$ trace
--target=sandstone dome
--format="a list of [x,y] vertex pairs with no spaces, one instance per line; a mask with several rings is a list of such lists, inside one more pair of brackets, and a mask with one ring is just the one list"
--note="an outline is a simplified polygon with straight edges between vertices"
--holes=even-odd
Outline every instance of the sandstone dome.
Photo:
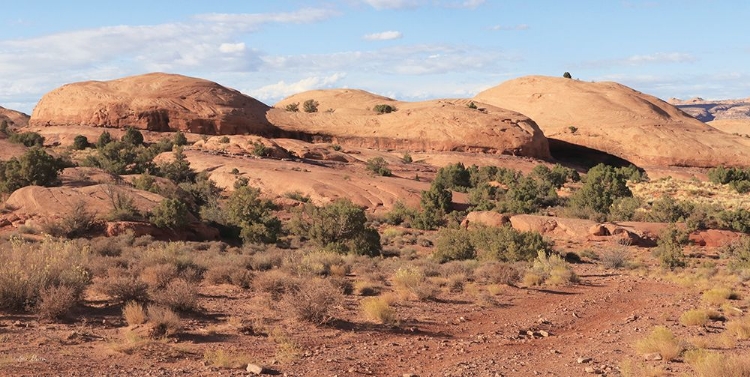
[[529,76],[508,81],[478,94],[475,100],[520,112],[534,119],[550,141],[554,154],[556,145],[577,145],[611,154],[640,166],[681,166],[710,167],[720,165],[739,165],[750,166],[750,140],[722,132],[699,121],[673,106],[659,99],[614,82],[588,82],[562,78],[538,76]]
[[[355,146],[379,149],[395,149],[415,151],[457,151],[508,154],[546,159],[550,158],[547,140],[534,121],[525,115],[486,104],[476,103],[477,109],[470,108],[468,99],[446,99],[417,102],[403,102],[380,96],[360,90],[347,89],[311,90],[280,100],[268,114],[269,121],[288,134],[298,137],[301,133],[313,140],[318,139]],[[318,102],[318,112],[304,113],[303,105],[308,99]],[[380,114],[374,110],[379,105],[387,105],[397,108],[394,112]],[[295,103],[299,104],[299,112],[285,111],[286,106]]]
[[211,81],[174,74],[152,73],[107,81],[90,81],[67,84],[44,95],[33,111],[30,121],[31,127],[52,126],[132,127],[154,131],[180,131],[208,134],[271,134],[273,129],[265,117],[268,106],[235,90],[227,88]]

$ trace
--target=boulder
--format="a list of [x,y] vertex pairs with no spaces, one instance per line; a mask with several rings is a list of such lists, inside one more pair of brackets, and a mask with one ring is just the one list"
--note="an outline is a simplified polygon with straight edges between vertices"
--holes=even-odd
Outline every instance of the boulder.
[[478,225],[493,227],[502,227],[510,222],[509,216],[493,211],[474,211],[469,213],[465,219],[461,222],[461,227],[466,228]]

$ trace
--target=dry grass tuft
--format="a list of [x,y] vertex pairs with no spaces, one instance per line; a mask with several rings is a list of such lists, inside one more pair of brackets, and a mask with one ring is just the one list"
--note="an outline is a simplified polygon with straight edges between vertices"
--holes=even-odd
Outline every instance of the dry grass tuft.
[[721,288],[716,288],[710,289],[706,291],[702,294],[702,300],[707,304],[717,306],[724,304],[727,300],[731,299],[735,299],[739,296],[730,288],[723,287]]
[[708,311],[701,309],[692,309],[683,313],[680,317],[679,322],[686,326],[705,326],[708,322],[710,320]]
[[130,271],[119,268],[110,268],[107,273],[107,276],[97,284],[97,288],[100,292],[109,296],[119,302],[126,302],[133,301],[144,302],[148,301],[148,284],[137,277]]
[[602,253],[600,257],[600,261],[605,268],[610,269],[619,269],[624,268],[627,266],[630,257],[628,251],[623,247],[616,247],[606,251]]
[[[9,244],[0,246],[0,309],[23,310],[35,308],[43,291],[58,287],[65,286],[73,290],[73,304],[78,301],[82,293],[91,280],[90,274],[86,268],[89,260],[90,249],[69,241],[63,241],[47,237],[39,243],[32,243],[12,237]],[[54,304],[49,299],[47,305],[59,307],[59,303]]]
[[746,376],[750,376],[750,358],[738,355],[727,355],[714,352],[710,352],[703,350],[694,350],[686,353],[685,358],[687,362],[693,369],[697,377],[724,377],[735,376],[739,377]]
[[215,367],[233,369],[239,369],[244,368],[247,364],[253,361],[246,355],[233,354],[222,349],[218,349],[216,350],[207,350],[204,352],[203,359],[207,364]]
[[369,297],[361,300],[361,307],[363,312],[367,318],[382,324],[391,325],[397,323],[396,312],[394,308],[390,304],[388,298],[378,297]]
[[437,290],[427,278],[421,269],[411,266],[413,267],[402,267],[397,270],[393,277],[393,286],[402,299],[408,299],[413,298],[422,301],[434,298]]
[[343,301],[343,295],[339,289],[326,279],[317,278],[303,284],[286,294],[283,299],[284,304],[297,319],[317,325],[322,325],[330,322],[333,318],[333,308],[338,305]]
[[303,354],[303,350],[299,344],[285,332],[279,328],[274,328],[268,333],[269,337],[277,346],[275,357],[277,360],[283,363],[287,363],[298,358]]
[[257,275],[253,281],[253,286],[257,291],[267,293],[270,295],[272,300],[278,300],[282,295],[288,291],[295,289],[298,283],[293,277],[280,270],[271,270]]
[[169,308],[173,310],[186,312],[187,311],[194,311],[197,307],[197,300],[198,296],[196,287],[194,285],[183,279],[176,279],[168,283],[164,289],[152,293],[153,301],[158,304]]
[[636,342],[635,347],[638,352],[643,354],[654,353],[659,353],[663,359],[670,361],[676,359],[684,349],[675,335],[667,327],[661,326],[656,326],[648,336]]
[[730,321],[726,324],[727,332],[735,337],[739,340],[745,340],[750,339],[750,319],[746,318],[745,319],[735,320]]
[[65,318],[78,301],[76,295],[75,289],[65,285],[55,286],[42,289],[39,295],[39,300],[35,309],[40,318],[48,320],[57,320]]
[[150,335],[157,338],[160,337],[171,336],[176,334],[182,329],[181,321],[179,315],[170,309],[165,307],[151,304],[147,307],[148,318],[148,322],[152,327]]
[[133,326],[143,324],[147,322],[147,316],[143,306],[139,303],[132,301],[125,304],[122,311],[125,320],[129,326]]

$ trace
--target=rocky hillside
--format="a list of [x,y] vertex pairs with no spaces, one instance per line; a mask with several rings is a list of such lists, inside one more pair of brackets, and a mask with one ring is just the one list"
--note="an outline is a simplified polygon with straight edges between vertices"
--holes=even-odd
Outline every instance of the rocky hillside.
[[750,143],[747,139],[722,132],[697,120],[675,107],[659,99],[614,82],[600,82],[594,83],[569,79],[538,76],[529,76],[508,81],[478,94],[476,100],[520,112],[534,119],[550,141],[553,153],[557,157],[566,153],[575,154],[578,146],[615,156],[640,166],[685,166],[708,167],[720,165],[750,165]]
[[[268,118],[274,125],[292,134],[297,133],[320,137],[333,142],[354,146],[381,149],[397,149],[415,151],[460,151],[527,156],[545,159],[550,157],[547,140],[534,121],[527,116],[494,106],[478,103],[469,108],[471,101],[446,99],[411,103],[398,101],[358,90],[337,89],[309,91],[292,96],[277,103],[268,114]],[[317,112],[304,112],[304,103],[309,100],[317,102]],[[379,107],[389,106],[396,111],[385,113],[376,111]],[[287,106],[298,103],[299,111],[287,111]]]
[[17,111],[0,107],[0,122],[5,121],[10,125],[18,127],[23,127],[27,125],[29,121],[29,117],[27,114]]
[[134,127],[154,131],[181,131],[206,134],[241,134],[245,133],[268,134],[274,129],[265,118],[268,106],[235,90],[227,88],[210,81],[173,74],[152,73],[109,81],[91,81],[68,84],[47,93],[38,103],[31,116],[30,123],[31,127],[50,126]]

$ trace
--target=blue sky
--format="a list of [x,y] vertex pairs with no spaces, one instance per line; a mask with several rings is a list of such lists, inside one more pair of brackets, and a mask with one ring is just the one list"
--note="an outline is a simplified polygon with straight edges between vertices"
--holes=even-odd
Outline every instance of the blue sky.
[[298,0],[130,1],[115,2],[71,0],[64,2],[29,0],[5,6],[0,19],[0,106],[30,113],[43,94],[63,84],[86,80],[106,80],[156,71],[175,73],[204,78],[238,90],[271,105],[289,95],[309,89],[346,87],[362,89],[403,100],[470,96],[509,79],[534,74],[561,76],[565,70],[584,81],[616,81],[661,98],[699,96],[713,99],[750,97],[750,1],[670,0],[536,0]]

